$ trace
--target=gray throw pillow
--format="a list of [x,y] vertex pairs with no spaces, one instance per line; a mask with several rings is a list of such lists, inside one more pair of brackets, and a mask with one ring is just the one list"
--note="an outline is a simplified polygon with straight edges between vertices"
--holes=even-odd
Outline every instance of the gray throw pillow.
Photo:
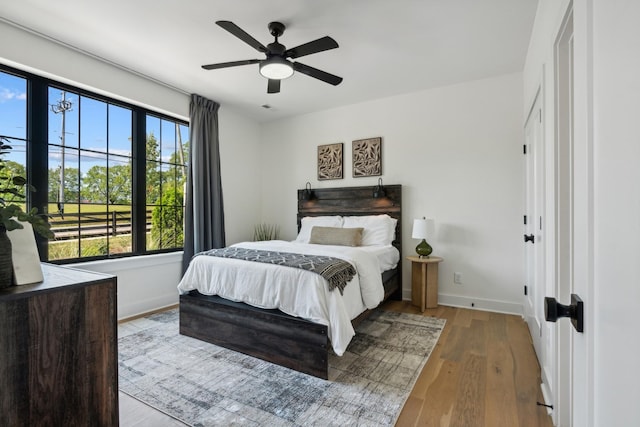
[[314,244],[332,245],[351,246],[361,246],[363,230],[361,227],[355,228],[342,228],[330,227],[314,226],[311,231],[310,239],[309,243]]

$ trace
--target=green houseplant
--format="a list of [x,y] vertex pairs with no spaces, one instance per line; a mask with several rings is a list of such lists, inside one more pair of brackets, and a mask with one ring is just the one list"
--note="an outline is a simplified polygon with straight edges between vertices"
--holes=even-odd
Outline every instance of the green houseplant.
[[262,223],[254,226],[254,234],[253,241],[260,241],[277,240],[279,237],[279,226]]
[[10,170],[7,166],[7,162],[4,158],[12,148],[8,143],[8,139],[0,135],[0,288],[11,286],[13,279],[13,268],[11,243],[7,235],[7,231],[24,228],[20,222],[29,222],[37,233],[48,238],[54,237],[49,224],[44,216],[39,214],[36,208],[26,211],[22,208],[25,200],[24,191],[35,191],[34,187],[28,184],[25,178]]

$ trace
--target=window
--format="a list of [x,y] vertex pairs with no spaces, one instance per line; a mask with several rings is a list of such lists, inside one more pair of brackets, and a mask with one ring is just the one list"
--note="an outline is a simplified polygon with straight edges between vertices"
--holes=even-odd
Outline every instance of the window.
[[[188,147],[188,124],[154,112],[36,76],[12,70],[12,74],[0,71],[0,115],[0,134],[12,138],[15,163],[30,171],[28,180],[43,193],[31,199],[31,204],[48,213],[55,237],[49,242],[40,242],[44,260],[62,262],[106,258],[183,249],[183,190],[186,174],[185,158]],[[46,129],[46,149],[42,150],[37,146],[40,129]],[[3,98],[22,101],[22,110],[5,102]],[[9,122],[18,128],[13,130],[7,128]],[[21,115],[22,122],[13,118]]]
[[188,127],[178,123],[147,115],[146,126],[146,201],[147,207],[151,209],[152,228],[147,241],[147,247],[155,249],[163,249],[183,247],[183,236],[184,188],[186,181],[185,153],[188,148]]

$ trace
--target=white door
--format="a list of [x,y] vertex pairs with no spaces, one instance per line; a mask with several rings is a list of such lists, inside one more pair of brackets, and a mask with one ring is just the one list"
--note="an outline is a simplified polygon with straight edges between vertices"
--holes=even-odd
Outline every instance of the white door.
[[[556,220],[555,225],[556,255],[556,266],[555,295],[548,295],[556,298],[561,304],[568,305],[571,301],[571,294],[578,294],[585,302],[584,312],[586,320],[591,310],[589,298],[591,288],[593,257],[593,206],[591,184],[593,176],[592,155],[588,123],[589,105],[586,98],[590,90],[586,67],[574,67],[576,63],[587,64],[587,40],[581,40],[579,45],[574,39],[574,11],[569,10],[556,40],[555,47],[556,148],[555,187]],[[592,333],[586,321],[583,333],[577,332],[568,319],[559,319],[556,324],[556,375],[553,388],[555,399],[554,423],[558,426],[593,426],[593,398],[589,390],[593,390],[593,380],[587,365],[590,358],[587,342]]]
[[544,281],[544,245],[542,238],[544,196],[543,139],[543,130],[540,92],[539,90],[525,124],[525,145],[524,149],[525,167],[525,202],[524,233],[526,280],[525,287],[525,317],[530,330],[536,352],[540,361],[544,360],[542,341],[541,341],[544,319],[542,303],[545,294]]

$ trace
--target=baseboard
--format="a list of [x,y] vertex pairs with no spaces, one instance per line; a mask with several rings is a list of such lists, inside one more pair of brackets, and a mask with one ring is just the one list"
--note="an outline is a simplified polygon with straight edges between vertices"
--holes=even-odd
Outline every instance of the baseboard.
[[[550,406],[554,406],[554,404],[551,390],[549,389],[548,382],[543,379],[543,380],[540,386],[544,401],[545,404]],[[552,419],[554,418],[553,414],[554,408],[548,407],[546,407],[548,415],[552,417]]]
[[165,309],[178,303],[178,291],[168,294],[147,298],[131,303],[124,303],[120,301],[118,305],[118,321],[131,318],[154,311],[154,310]]
[[[456,295],[438,294],[438,304],[441,305],[486,311],[523,316],[523,306],[520,304],[502,301],[468,297]],[[402,296],[404,301],[411,301],[411,289],[403,289],[403,293]]]
[[487,311],[523,316],[523,308],[522,304],[502,301],[455,295],[439,294],[438,297],[438,303],[441,305],[465,308]]
[[144,317],[157,313],[164,312],[169,310],[178,308],[180,304],[173,304],[163,307],[162,307],[131,316],[119,318],[117,323],[123,323],[138,319]]

